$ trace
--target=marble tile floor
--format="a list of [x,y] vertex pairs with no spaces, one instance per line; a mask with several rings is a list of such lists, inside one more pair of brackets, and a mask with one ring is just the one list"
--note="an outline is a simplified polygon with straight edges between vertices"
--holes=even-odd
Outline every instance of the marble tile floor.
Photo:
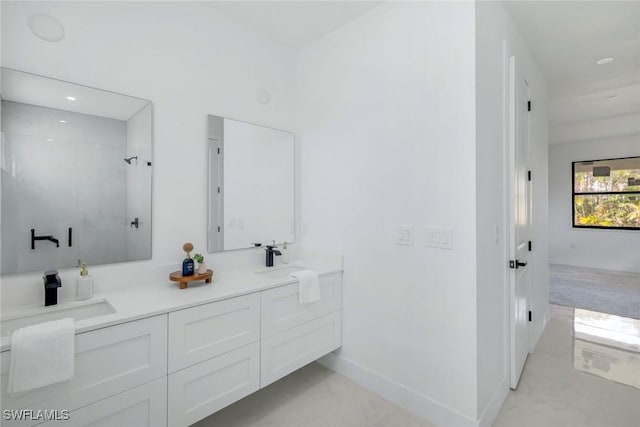
[[313,363],[193,425],[193,427],[383,427],[391,426],[416,427],[434,427],[434,426],[364,388],[343,376],[317,363]]
[[[578,310],[574,316],[574,308],[551,305],[551,318],[534,352],[528,357],[518,389],[510,392],[495,422],[493,427],[640,427],[640,389],[626,383],[640,385],[640,321]],[[602,330],[598,333],[584,329],[586,323],[593,329],[603,325],[603,317],[605,327],[623,327],[623,332]],[[620,341],[617,345],[612,341],[607,342],[606,336],[612,336],[617,333]],[[574,318],[576,322],[577,339],[574,339]]]
[[[493,426],[495,427],[640,427],[640,389],[620,382],[635,383],[640,380],[640,354],[636,350],[640,342],[640,321],[615,323],[625,328],[623,335],[617,337],[628,348],[618,349],[600,333],[583,329],[574,340],[574,309],[552,305],[550,321],[535,351],[529,355],[518,389],[510,392]],[[374,426],[397,427],[434,427],[430,423],[415,416],[338,374],[314,363],[197,423],[196,427],[367,427]],[[576,324],[589,325],[598,313],[582,311]]]

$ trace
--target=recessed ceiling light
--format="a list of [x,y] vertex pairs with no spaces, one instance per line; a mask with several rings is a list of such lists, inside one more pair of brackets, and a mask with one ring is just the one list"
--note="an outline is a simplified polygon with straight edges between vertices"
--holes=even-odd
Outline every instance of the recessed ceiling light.
[[65,34],[64,28],[61,23],[49,15],[43,14],[36,14],[29,17],[28,25],[32,32],[38,37],[43,40],[51,42],[56,42],[61,40],[64,38]]
[[609,96],[605,99],[609,100],[613,100],[617,98],[617,96],[616,95],[613,95]]
[[52,138],[48,138],[47,140],[48,142],[52,142],[55,140]]
[[65,120],[59,120],[60,123],[67,123],[67,121]]
[[70,101],[76,101],[76,98],[72,96],[67,96],[66,99]]
[[610,63],[614,61],[614,58],[612,57],[605,57],[598,59],[595,63],[598,65],[602,65]]

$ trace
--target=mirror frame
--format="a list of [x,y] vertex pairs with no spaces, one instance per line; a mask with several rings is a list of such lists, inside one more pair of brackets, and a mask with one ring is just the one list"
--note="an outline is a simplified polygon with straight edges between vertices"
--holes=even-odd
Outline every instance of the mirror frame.
[[[112,90],[101,88],[35,73],[15,68],[0,65],[0,74],[4,70],[20,73],[68,84],[130,98],[134,98],[147,103],[146,107],[150,107],[150,122],[151,154],[150,158],[151,166],[149,196],[150,205],[149,218],[149,233],[150,237],[149,242],[149,256],[142,259],[117,261],[117,262],[93,263],[90,265],[99,266],[114,265],[128,263],[149,261],[153,259],[153,239],[154,201],[154,193],[153,189],[155,180],[154,178],[155,162],[154,156],[155,134],[155,115],[154,102],[149,99],[134,95],[130,95]],[[0,265],[0,277],[8,277],[39,272],[41,270],[30,270],[13,273],[3,273]],[[4,101],[2,88],[4,81],[0,83],[0,103]],[[76,266],[67,266],[53,267],[54,268],[63,269],[76,268]],[[4,138],[4,132],[0,128],[1,137]],[[0,187],[0,199],[2,196],[2,191]],[[83,115],[88,113],[79,113]]]
[[[286,244],[294,244],[297,240],[297,191],[298,186],[296,180],[298,167],[297,162],[297,138],[294,132],[269,126],[249,122],[244,120],[212,114],[207,114],[207,212],[207,227],[206,231],[207,247],[207,253],[212,254],[246,250],[263,249],[265,245],[259,246],[224,249],[224,239],[222,243],[223,248],[219,250],[212,250],[209,237],[213,222],[211,194],[213,189],[220,185],[223,190],[219,193],[222,195],[218,214],[215,218],[220,221],[224,221],[224,161],[221,161],[223,156],[217,158],[219,174],[214,184],[211,168],[211,155],[213,154],[212,141],[219,140],[213,137],[212,122],[219,120],[223,122],[226,119],[245,124],[286,133],[290,134],[292,138],[292,172],[293,192],[292,197],[293,201],[292,212],[293,229],[291,241],[287,240]],[[215,147],[220,149],[224,156],[224,132],[222,135],[222,143]],[[274,241],[276,245],[280,245],[285,242]]]

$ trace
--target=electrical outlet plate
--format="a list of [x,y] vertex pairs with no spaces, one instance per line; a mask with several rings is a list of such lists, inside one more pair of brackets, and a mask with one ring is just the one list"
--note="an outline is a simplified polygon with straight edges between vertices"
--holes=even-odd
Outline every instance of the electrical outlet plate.
[[424,228],[424,246],[445,249],[453,249],[453,229],[449,228]]
[[413,246],[414,244],[414,226],[398,226],[396,229],[396,245]]

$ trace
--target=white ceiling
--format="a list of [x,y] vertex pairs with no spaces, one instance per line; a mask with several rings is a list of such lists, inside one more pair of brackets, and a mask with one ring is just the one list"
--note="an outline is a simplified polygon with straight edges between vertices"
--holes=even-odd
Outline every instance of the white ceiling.
[[[550,119],[552,124],[578,122],[634,113],[640,111],[640,1],[508,1],[507,6],[519,30],[540,67],[549,85],[550,105]],[[616,58],[611,64],[595,65],[596,59],[609,56]],[[616,99],[606,99],[612,96]]]
[[299,49],[313,42],[382,3],[382,1],[346,1],[211,1],[203,3],[214,8],[224,15],[251,28],[258,33],[274,41],[281,43],[294,49]]
[[[16,102],[61,110],[126,121],[143,108],[149,101],[142,99],[45,77],[6,68],[2,68],[2,86],[1,95],[3,100]],[[69,96],[75,97],[76,101],[70,101],[65,98]]]

